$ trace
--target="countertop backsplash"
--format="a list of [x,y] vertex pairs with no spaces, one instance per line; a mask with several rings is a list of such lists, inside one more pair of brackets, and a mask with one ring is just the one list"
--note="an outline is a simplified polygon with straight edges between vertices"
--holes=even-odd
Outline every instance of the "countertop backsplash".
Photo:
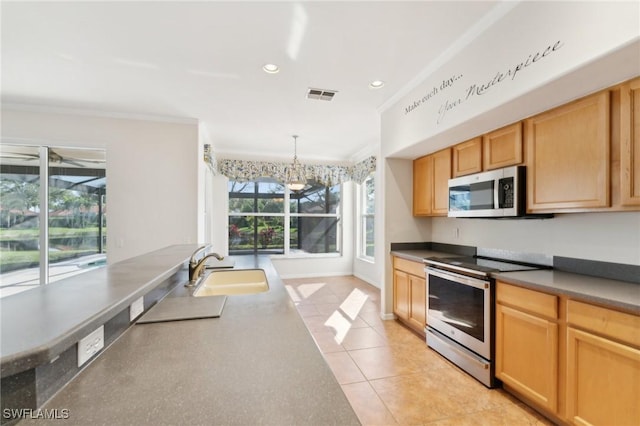
[[640,284],[640,265],[635,265],[574,258],[542,254],[518,252],[507,250],[458,245],[434,242],[410,242],[406,243],[390,243],[391,251],[426,250],[454,254],[464,256],[482,256],[535,264],[553,267],[554,270],[608,279]]

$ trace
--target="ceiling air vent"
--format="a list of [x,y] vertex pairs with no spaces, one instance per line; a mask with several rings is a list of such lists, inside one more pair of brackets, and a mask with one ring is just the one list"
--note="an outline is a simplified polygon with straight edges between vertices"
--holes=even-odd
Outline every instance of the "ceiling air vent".
[[306,98],[311,99],[318,100],[331,101],[337,92],[338,91],[311,88],[309,88]]

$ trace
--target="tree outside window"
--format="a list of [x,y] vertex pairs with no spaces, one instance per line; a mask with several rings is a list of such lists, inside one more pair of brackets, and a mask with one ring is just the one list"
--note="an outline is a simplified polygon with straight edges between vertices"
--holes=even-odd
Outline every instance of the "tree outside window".
[[285,186],[279,183],[266,181],[252,182],[245,182],[229,181],[229,254],[239,254],[270,253],[275,254],[284,253],[284,208]]
[[[105,152],[101,150],[2,144],[0,152],[0,298],[102,266],[106,264],[106,165]],[[42,183],[46,183],[46,195],[41,195]],[[48,226],[44,227],[40,221],[43,216]],[[47,166],[41,171],[41,165]]]

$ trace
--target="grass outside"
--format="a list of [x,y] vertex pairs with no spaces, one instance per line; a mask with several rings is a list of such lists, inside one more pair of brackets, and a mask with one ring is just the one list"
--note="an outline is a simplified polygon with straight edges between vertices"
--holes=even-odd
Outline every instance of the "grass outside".
[[[269,249],[284,250],[284,228],[280,225],[276,225],[274,226],[258,226],[258,240],[257,244],[260,249]],[[230,235],[230,239],[229,250],[253,250],[254,246],[253,235],[254,228],[250,226],[246,227],[236,228],[237,230],[235,235]],[[270,228],[274,231],[270,238],[263,241],[260,234]]]
[[[99,227],[92,227],[88,228],[49,228],[49,238],[66,238],[89,237],[93,237],[98,236],[99,231]],[[37,239],[39,235],[39,229],[34,228],[32,229],[0,229],[0,242],[9,241],[23,241]],[[103,234],[106,234],[106,228],[103,228]]]
[[[32,251],[0,251],[0,272],[4,273],[10,271],[39,266],[39,251],[34,250]],[[95,249],[90,250],[84,249],[77,249],[79,250],[49,251],[49,259],[50,263],[54,263],[96,253]]]

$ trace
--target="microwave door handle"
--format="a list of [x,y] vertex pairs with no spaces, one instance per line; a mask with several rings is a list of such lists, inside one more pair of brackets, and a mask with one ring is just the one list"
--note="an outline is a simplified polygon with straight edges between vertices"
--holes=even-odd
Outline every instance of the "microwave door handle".
[[500,197],[499,199],[500,191],[500,182],[497,178],[494,182],[493,194],[494,196],[494,209],[500,209]]

